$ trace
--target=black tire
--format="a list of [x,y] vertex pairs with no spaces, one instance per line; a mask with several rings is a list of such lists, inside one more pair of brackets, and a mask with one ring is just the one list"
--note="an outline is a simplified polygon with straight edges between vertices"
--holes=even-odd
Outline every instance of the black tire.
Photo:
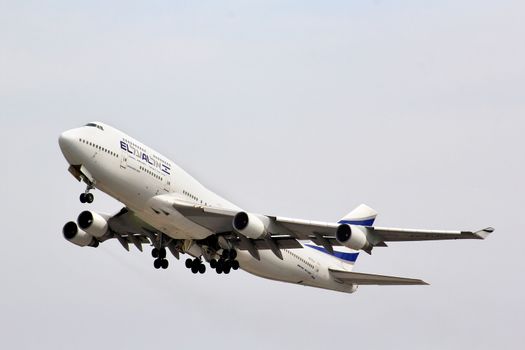
[[239,261],[235,260],[231,262],[231,268],[234,270],[238,270],[240,266]]
[[229,250],[225,249],[224,249],[221,255],[221,258],[225,260],[228,259],[229,255]]
[[166,257],[166,250],[163,246],[163,248],[160,248],[159,251],[159,256],[161,259],[165,259]]
[[224,274],[229,274],[231,269],[231,267],[232,266],[228,265],[224,267]]
[[86,198],[85,193],[81,193],[79,199],[81,203],[86,203]]
[[199,272],[200,274],[204,274],[206,271],[206,266],[203,264],[202,263],[199,267]]
[[231,261],[227,260],[228,261],[224,261],[223,266],[223,271],[227,271],[225,270],[229,269],[227,270],[231,269],[232,265],[231,266]]
[[169,264],[168,260],[164,259],[162,260],[161,261],[161,265],[162,269],[167,269],[169,265]]
[[154,258],[158,258],[159,256],[159,250],[157,248],[153,248],[151,252],[152,257]]
[[231,249],[229,252],[229,259],[231,260],[235,260],[237,256],[237,251],[235,249]]
[[216,268],[217,275],[218,274],[222,274],[223,270],[222,271],[222,266],[218,265]]
[[85,196],[86,202],[88,203],[92,203],[94,200],[94,195],[91,193],[87,193]]
[[193,260],[191,258],[187,258],[189,259],[186,259],[185,264],[186,268],[190,269],[191,267],[192,269],[193,264]]
[[196,258],[195,258],[192,263],[192,268],[194,265],[197,269],[201,264],[201,263],[200,259]]
[[214,269],[217,267],[217,260],[215,259],[211,259],[210,262],[210,266],[213,270]]
[[199,271],[199,266],[193,266],[192,265],[191,270],[193,274],[197,274]]
[[161,260],[157,259],[155,259],[154,262],[154,267],[155,269],[159,269],[160,268],[162,263],[161,264]]

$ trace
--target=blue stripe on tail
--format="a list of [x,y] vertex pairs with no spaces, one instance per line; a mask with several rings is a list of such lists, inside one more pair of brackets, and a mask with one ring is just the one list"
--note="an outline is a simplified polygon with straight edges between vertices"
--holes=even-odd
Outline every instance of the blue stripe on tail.
[[342,224],[348,224],[364,226],[371,226],[374,224],[375,218],[369,218],[371,219],[357,220],[341,220],[337,223]]
[[334,251],[334,254],[329,253],[325,248],[319,246],[307,244],[305,246],[312,248],[327,254],[330,255],[334,256],[342,260],[344,260],[348,262],[355,263],[358,257],[359,253],[350,253]]

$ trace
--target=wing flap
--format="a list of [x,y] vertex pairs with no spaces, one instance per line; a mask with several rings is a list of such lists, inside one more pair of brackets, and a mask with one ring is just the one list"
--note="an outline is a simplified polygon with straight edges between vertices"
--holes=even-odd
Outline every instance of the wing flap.
[[[280,249],[298,249],[304,247],[294,238],[283,236],[279,236],[275,237],[271,237],[276,246]],[[251,241],[258,250],[269,250],[273,248],[270,245],[267,240],[262,239],[252,240]],[[249,250],[248,246],[245,242],[241,240],[237,240],[234,244],[238,249],[243,250]]]
[[379,275],[353,272],[329,269],[330,274],[335,278],[343,281],[349,283],[360,285],[427,285],[429,284],[419,279],[406,278],[400,277]]

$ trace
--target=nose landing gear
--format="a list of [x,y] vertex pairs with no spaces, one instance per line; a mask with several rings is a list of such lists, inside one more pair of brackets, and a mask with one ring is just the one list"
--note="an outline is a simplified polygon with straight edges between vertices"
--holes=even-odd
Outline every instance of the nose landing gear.
[[93,185],[88,185],[84,193],[81,193],[79,198],[81,203],[92,203],[94,200],[94,196],[90,191],[95,188],[94,187]]
[[81,203],[92,203],[94,200],[94,195],[91,193],[82,193],[79,198]]

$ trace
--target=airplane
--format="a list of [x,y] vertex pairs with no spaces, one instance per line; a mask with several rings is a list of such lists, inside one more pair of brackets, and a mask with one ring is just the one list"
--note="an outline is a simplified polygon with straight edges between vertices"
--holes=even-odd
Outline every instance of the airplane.
[[267,279],[349,293],[355,292],[360,285],[424,285],[428,283],[418,279],[353,272],[353,267],[361,251],[371,254],[374,247],[386,247],[388,242],[464,239],[484,239],[495,230],[491,227],[477,231],[449,231],[391,228],[373,226],[378,212],[363,203],[336,222],[322,222],[259,214],[246,211],[211,191],[166,157],[121,131],[101,122],[90,122],[83,126],[63,132],[59,137],[59,147],[69,166],[69,171],[78,181],[86,183],[86,190],[80,194],[80,202],[89,204],[94,201],[93,189],[97,189],[123,203],[124,207],[113,216],[85,209],[76,220],[65,223],[62,232],[65,239],[80,247],[96,247],[107,240],[116,239],[128,252],[131,244],[141,251],[149,244],[156,269],[168,267],[167,250],[179,261],[182,254],[188,255],[184,265],[195,274],[204,274],[208,266],[218,274],[226,274],[239,269]]

